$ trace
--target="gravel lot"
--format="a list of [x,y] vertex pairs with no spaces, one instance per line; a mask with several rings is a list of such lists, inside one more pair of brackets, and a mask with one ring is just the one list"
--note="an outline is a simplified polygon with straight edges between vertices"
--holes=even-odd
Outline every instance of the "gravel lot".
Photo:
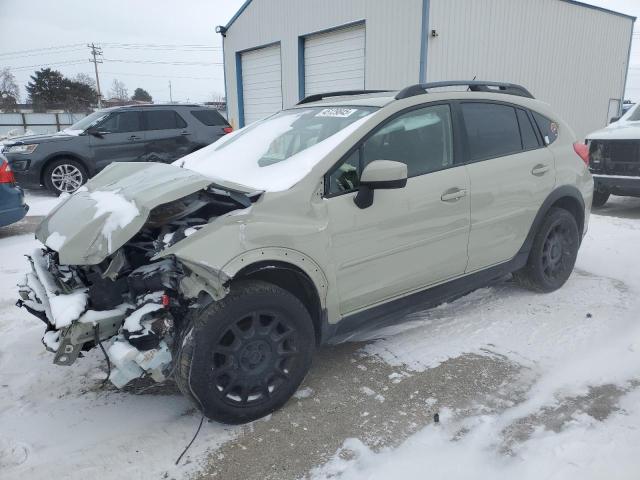
[[[274,415],[245,426],[231,428],[208,421],[180,466],[173,463],[193,434],[201,418],[170,384],[146,389],[141,381],[122,391],[99,387],[105,374],[102,357],[95,351],[71,367],[56,367],[40,344],[41,324],[13,306],[16,294],[14,286],[27,267],[21,255],[38,246],[31,235],[39,219],[36,215],[0,232],[0,400],[0,469],[3,478],[83,478],[92,474],[102,478],[213,478],[234,479],[363,478],[419,478],[426,468],[437,478],[524,478],[536,473],[537,477],[573,478],[599,472],[605,477],[620,478],[640,469],[640,461],[626,445],[638,444],[640,432],[622,425],[638,426],[637,390],[640,378],[640,338],[637,322],[640,256],[640,199],[615,198],[604,208],[594,213],[573,277],[562,290],[544,296],[519,289],[507,279],[448,304],[409,318],[407,322],[356,338],[354,342],[325,348],[318,353],[312,370],[294,399]],[[38,207],[32,213],[45,214],[58,200],[39,193],[30,197]],[[618,445],[613,451],[602,445]]]

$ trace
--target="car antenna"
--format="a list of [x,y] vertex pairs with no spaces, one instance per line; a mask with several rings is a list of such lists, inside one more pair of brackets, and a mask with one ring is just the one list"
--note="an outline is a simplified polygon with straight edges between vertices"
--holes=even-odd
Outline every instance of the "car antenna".
[[[472,81],[475,81],[477,77],[477,75],[473,75],[475,76],[473,77]],[[468,86],[467,91],[470,91],[470,86]]]

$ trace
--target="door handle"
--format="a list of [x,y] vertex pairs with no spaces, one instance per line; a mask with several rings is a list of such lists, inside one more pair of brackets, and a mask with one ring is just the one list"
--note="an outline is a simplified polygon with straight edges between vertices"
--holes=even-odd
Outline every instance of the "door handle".
[[179,134],[185,136],[190,135],[190,132],[186,131],[184,131]]
[[536,176],[541,176],[545,174],[546,172],[550,170],[550,166],[542,164],[538,164],[532,168],[531,173]]
[[128,139],[130,141],[140,140],[142,138],[135,135],[131,135]]
[[459,200],[467,195],[467,190],[455,187],[445,191],[441,196],[441,200],[445,202],[455,202]]

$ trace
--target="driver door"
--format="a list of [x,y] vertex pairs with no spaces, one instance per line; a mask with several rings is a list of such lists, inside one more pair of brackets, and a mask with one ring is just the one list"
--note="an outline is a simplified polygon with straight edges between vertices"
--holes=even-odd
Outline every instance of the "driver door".
[[[336,282],[340,300],[340,314],[346,315],[425,288],[463,274],[467,264],[467,249],[470,225],[469,180],[465,166],[456,164],[450,107],[446,103],[421,107],[396,116],[375,130],[326,177],[331,252],[335,265]],[[406,187],[399,189],[375,189],[373,205],[361,210],[354,203],[359,176],[366,165],[375,160],[392,160],[407,163],[408,178]]]
[[134,110],[126,110],[112,113],[100,124],[95,128],[102,134],[98,136],[92,135],[89,142],[94,159],[97,171],[101,170],[112,162],[130,162],[142,160],[145,149],[145,133],[142,127],[141,112]]

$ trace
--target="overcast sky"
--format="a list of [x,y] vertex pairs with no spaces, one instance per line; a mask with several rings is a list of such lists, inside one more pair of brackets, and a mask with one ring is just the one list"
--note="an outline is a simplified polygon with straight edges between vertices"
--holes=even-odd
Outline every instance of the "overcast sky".
[[[107,96],[114,78],[124,81],[131,95],[136,87],[146,88],[156,102],[169,100],[169,79],[172,84],[173,100],[199,102],[212,100],[213,96],[224,92],[221,44],[221,37],[213,31],[216,25],[225,24],[242,4],[244,0],[109,0],[105,2],[60,0],[0,0],[0,67],[11,66],[21,89],[22,101],[26,96],[24,86],[35,69],[48,64],[71,77],[82,72],[94,76],[93,65],[88,62],[89,51],[85,44],[92,42],[103,46],[104,63],[99,65],[102,94]],[[627,92],[628,99],[640,100],[640,27],[636,27]],[[590,0],[592,4],[640,17],[640,0]],[[595,66],[585,66],[587,72]]]

